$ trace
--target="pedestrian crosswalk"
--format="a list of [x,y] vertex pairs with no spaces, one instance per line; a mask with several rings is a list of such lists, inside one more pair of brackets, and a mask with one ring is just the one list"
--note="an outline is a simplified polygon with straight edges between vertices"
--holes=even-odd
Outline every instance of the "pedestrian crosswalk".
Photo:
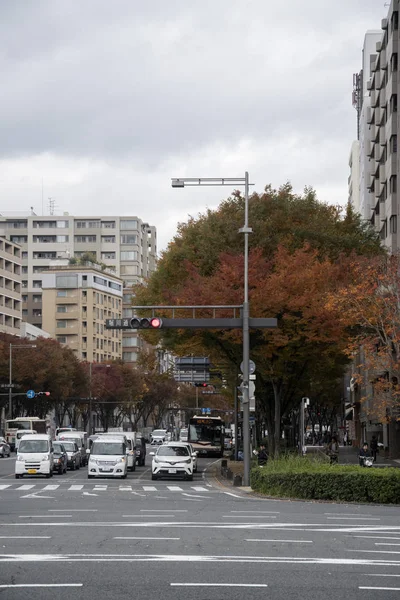
[[35,484],[19,484],[10,483],[6,484],[0,484],[0,491],[14,491],[23,492],[28,491],[45,492],[58,490],[75,492],[80,491],[103,492],[111,490],[115,491],[126,492],[140,491],[147,492],[182,492],[186,491],[205,492],[209,492],[213,491],[211,487],[207,487],[199,485],[195,486],[187,486],[183,487],[176,485],[165,485],[161,486],[147,485],[134,485],[122,484],[118,485],[114,484],[74,484],[70,485],[62,483],[58,484],[41,485]]

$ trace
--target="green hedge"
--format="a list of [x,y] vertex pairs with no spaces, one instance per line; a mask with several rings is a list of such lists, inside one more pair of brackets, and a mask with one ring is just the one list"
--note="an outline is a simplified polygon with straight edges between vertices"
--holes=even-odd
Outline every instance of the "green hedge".
[[357,466],[347,466],[329,465],[304,459],[296,460],[281,459],[271,462],[265,467],[254,467],[251,472],[251,486],[253,490],[270,496],[286,497],[290,498],[324,500],[333,500],[349,502],[361,502],[395,504],[400,504],[400,469],[394,468],[364,468]]

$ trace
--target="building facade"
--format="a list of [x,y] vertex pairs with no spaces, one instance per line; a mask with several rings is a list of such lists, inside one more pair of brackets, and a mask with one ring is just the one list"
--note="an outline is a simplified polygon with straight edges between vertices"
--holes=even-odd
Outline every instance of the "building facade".
[[[129,312],[132,296],[132,286],[148,277],[156,268],[157,247],[156,238],[156,228],[135,217],[110,216],[104,217],[76,217],[65,213],[61,216],[38,216],[34,214],[24,215],[6,215],[0,215],[0,233],[22,246],[22,314],[25,321],[42,328],[44,323],[42,288],[45,273],[49,271],[51,262],[58,259],[78,260],[88,256],[111,269],[122,279],[124,288],[124,309]],[[128,362],[135,362],[141,344],[136,332],[129,332],[123,335],[123,357]]]
[[73,350],[78,359],[90,362],[104,362],[122,358],[122,332],[117,330],[106,330],[104,323],[106,318],[122,318],[123,281],[119,278],[94,266],[83,267],[65,266],[59,266],[53,265],[47,272],[42,274],[42,283],[43,325],[45,330],[60,343],[66,345]]
[[0,332],[5,333],[21,337],[22,308],[21,287],[21,249],[19,245],[2,237],[0,239]]

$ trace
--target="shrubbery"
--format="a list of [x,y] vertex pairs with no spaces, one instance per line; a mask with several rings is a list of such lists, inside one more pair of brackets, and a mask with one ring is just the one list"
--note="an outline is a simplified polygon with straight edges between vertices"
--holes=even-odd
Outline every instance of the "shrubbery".
[[392,468],[364,468],[354,465],[343,466],[326,464],[324,460],[314,460],[307,458],[290,456],[270,461],[263,467],[255,466],[251,472],[251,486],[253,490],[272,496],[304,499],[331,500],[350,502],[365,502],[395,504],[400,502],[400,469]]

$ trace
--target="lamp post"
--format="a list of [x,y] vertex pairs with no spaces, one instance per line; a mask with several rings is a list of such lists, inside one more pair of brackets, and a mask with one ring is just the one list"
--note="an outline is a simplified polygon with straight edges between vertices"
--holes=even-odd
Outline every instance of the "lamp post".
[[14,344],[10,343],[9,346],[9,404],[8,409],[9,415],[9,419],[13,419],[12,394],[12,352],[13,348],[20,348],[24,349],[29,348],[36,348],[36,345],[24,344]]
[[89,365],[89,426],[88,433],[90,437],[92,434],[92,362],[90,362]]
[[243,342],[243,385],[242,389],[243,397],[243,442],[244,464],[244,475],[243,482],[244,486],[250,486],[250,437],[249,414],[249,362],[250,358],[249,353],[250,344],[249,333],[249,309],[248,286],[248,237],[252,230],[248,224],[249,194],[249,176],[247,170],[244,177],[240,178],[176,178],[172,179],[172,188],[183,188],[187,186],[230,186],[235,185],[244,186],[245,207],[244,212],[244,225],[238,232],[244,234],[244,285],[243,308],[242,320]]

